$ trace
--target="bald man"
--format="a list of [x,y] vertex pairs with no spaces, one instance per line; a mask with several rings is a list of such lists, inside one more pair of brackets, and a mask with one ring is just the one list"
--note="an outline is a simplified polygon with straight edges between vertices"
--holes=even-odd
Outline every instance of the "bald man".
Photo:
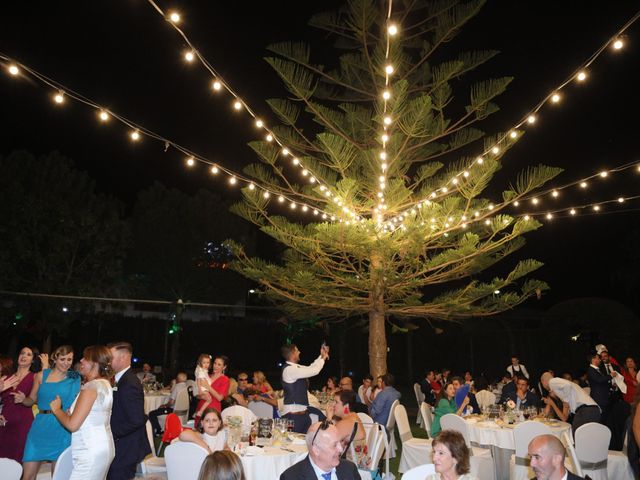
[[599,422],[601,413],[600,409],[596,402],[578,385],[570,381],[561,378],[553,377],[551,373],[545,372],[541,377],[540,382],[544,388],[555,393],[558,398],[568,405],[570,410],[574,415],[572,423],[572,431],[574,435],[576,430],[582,425],[592,422]]
[[530,458],[530,465],[536,476],[533,480],[584,480],[583,477],[578,477],[564,468],[565,453],[565,449],[560,440],[553,435],[541,435],[536,437],[529,443],[528,450],[528,454]]
[[312,424],[306,435],[306,441],[309,454],[301,461],[290,467],[281,474],[280,480],[361,480],[358,470],[354,463],[341,459],[343,448],[339,432],[329,420]]

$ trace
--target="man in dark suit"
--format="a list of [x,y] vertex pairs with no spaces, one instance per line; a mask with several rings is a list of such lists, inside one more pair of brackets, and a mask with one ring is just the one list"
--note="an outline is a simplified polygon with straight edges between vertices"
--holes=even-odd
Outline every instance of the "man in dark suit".
[[351,461],[341,459],[343,449],[339,433],[335,426],[328,421],[314,423],[309,429],[306,435],[306,441],[309,454],[301,461],[290,467],[281,474],[280,480],[331,480],[336,478],[340,480],[357,480],[361,478],[355,465]]
[[559,439],[553,435],[541,435],[536,437],[529,443],[528,450],[528,455],[530,459],[530,464],[536,476],[531,480],[561,480],[565,478],[565,474],[567,480],[584,480],[583,477],[579,477],[566,470],[564,466],[564,462],[566,453],[564,447]]
[[112,367],[115,372],[115,381],[111,422],[111,428],[115,446],[115,456],[108,473],[107,480],[130,480],[135,476],[137,464],[145,458],[151,451],[146,432],[146,416],[144,412],[144,394],[142,386],[136,374],[131,370],[132,346],[126,342],[117,342],[108,345],[112,354]]
[[425,396],[425,402],[431,406],[435,406],[435,394],[432,387],[431,383],[435,380],[435,374],[433,370],[429,370],[426,374],[424,378],[420,382],[420,387],[422,392]]
[[539,402],[538,397],[529,388],[529,383],[527,378],[518,374],[515,381],[516,387],[515,391],[510,390],[503,394],[501,399],[502,403],[511,400],[516,404],[517,408],[533,407],[537,407]]
[[601,363],[601,357],[595,352],[590,355],[590,365],[587,371],[587,376],[590,388],[590,396],[604,412],[609,400],[611,380],[611,376],[600,369]]

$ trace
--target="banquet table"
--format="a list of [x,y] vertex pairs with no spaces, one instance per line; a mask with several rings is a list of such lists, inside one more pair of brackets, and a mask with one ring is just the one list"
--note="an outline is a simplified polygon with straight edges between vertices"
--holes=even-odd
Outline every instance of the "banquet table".
[[170,392],[159,391],[157,392],[144,393],[144,409],[146,416],[151,411],[155,410],[168,401],[170,394]]
[[[509,463],[511,456],[515,451],[514,425],[506,425],[497,423],[492,420],[481,421],[476,417],[464,418],[469,428],[470,440],[473,444],[487,448],[491,448],[495,467],[497,480],[509,480]],[[571,425],[567,422],[553,421],[547,423],[551,430],[552,434],[561,439],[564,432],[571,432]]]
[[[255,447],[241,455],[241,459],[246,477],[247,479],[274,480],[279,480],[281,474],[289,467],[305,458],[307,454],[307,449],[306,444],[287,444],[284,446],[267,446],[259,449]],[[254,451],[256,454],[249,453]]]

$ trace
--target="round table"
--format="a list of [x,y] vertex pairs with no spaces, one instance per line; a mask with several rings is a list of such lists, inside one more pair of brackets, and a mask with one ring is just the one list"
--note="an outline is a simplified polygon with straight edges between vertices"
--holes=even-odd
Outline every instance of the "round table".
[[[469,431],[471,442],[480,446],[491,448],[495,467],[497,480],[509,480],[509,463],[511,456],[515,451],[514,425],[509,426],[505,425],[501,425],[492,420],[479,421],[477,417],[465,418]],[[557,421],[547,423],[551,430],[552,434],[561,439],[564,432],[571,432],[571,424],[564,422]]]
[[249,479],[274,480],[279,480],[280,476],[286,469],[304,459],[307,454],[307,448],[305,444],[300,445],[296,444],[289,444],[281,447],[271,446],[266,446],[260,449],[260,453],[256,455],[244,454],[241,458],[246,478]]
[[144,393],[144,409],[146,416],[151,411],[155,410],[168,401],[170,393],[166,392],[154,392],[150,393]]

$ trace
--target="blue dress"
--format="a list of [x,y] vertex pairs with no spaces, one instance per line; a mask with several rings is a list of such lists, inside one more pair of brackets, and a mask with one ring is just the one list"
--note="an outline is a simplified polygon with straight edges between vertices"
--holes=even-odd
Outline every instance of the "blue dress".
[[[30,429],[26,441],[23,462],[50,461],[55,461],[60,455],[71,443],[71,433],[66,430],[51,413],[47,414],[39,413],[35,418]],[[38,405],[41,410],[50,410],[49,404],[59,395],[62,402],[62,409],[65,411],[69,409],[80,391],[80,378],[76,371],[69,371],[66,378],[58,382],[52,383],[46,383],[51,370],[46,368],[43,372],[43,379],[38,391]]]

